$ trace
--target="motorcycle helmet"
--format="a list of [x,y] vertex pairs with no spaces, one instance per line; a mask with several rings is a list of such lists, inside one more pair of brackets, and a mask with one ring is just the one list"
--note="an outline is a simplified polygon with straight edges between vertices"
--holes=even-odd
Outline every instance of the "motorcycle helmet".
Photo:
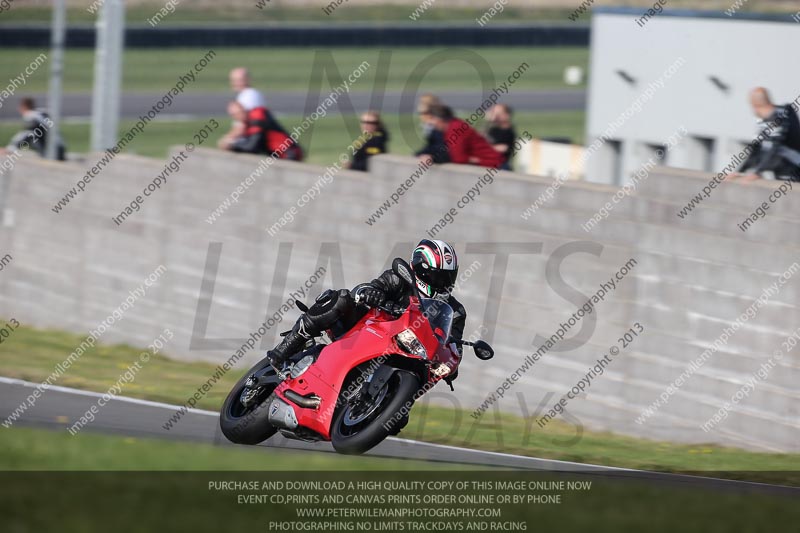
[[458,262],[456,252],[450,244],[441,240],[422,239],[414,250],[411,260],[411,266],[415,274],[418,289],[423,296],[429,297],[449,295],[456,281],[458,272]]

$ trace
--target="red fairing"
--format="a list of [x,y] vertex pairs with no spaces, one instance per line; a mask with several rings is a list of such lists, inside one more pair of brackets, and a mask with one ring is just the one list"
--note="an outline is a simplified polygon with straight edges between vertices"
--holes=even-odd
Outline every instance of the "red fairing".
[[[293,407],[299,425],[315,431],[326,439],[330,439],[330,431],[337,402],[345,379],[350,371],[362,363],[392,355],[397,355],[420,360],[421,357],[404,352],[397,344],[394,337],[406,329],[411,329],[425,348],[433,363],[449,363],[454,373],[461,360],[454,344],[442,344],[433,333],[429,323],[420,310],[416,298],[411,298],[411,303],[402,316],[396,319],[379,310],[370,310],[351,331],[322,350],[316,362],[304,373],[296,379],[289,378],[276,388],[275,393]],[[304,408],[296,405],[285,396],[286,390],[291,390],[303,396],[314,394],[322,399],[318,408]],[[443,378],[431,375],[429,371],[427,376],[423,376],[423,382],[435,383]]]

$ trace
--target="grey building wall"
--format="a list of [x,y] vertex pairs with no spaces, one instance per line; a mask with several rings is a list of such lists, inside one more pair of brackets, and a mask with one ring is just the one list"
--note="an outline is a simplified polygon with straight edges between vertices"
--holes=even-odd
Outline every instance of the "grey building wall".
[[[708,175],[660,167],[588,233],[580,228],[617,190],[600,184],[566,182],[547,205],[525,220],[521,214],[551,184],[551,180],[502,172],[438,236],[456,243],[463,271],[473,265],[457,292],[469,312],[466,334],[485,330],[498,355],[487,363],[467,354],[453,395],[437,388],[432,401],[473,410],[537,349],[536,336],[548,337],[632,257],[638,262],[611,293],[565,335],[581,339],[574,348],[564,341],[557,343],[495,405],[503,411],[540,415],[573,387],[636,321],[645,331],[620,353],[584,394],[569,402],[567,423],[639,436],[685,442],[713,442],[764,450],[799,451],[800,359],[793,350],[709,433],[699,428],[738,391],[800,323],[798,272],[750,318],[643,424],[635,420],[771,284],[798,259],[798,197],[783,198],[746,233],[736,225],[772,191],[770,182],[746,186],[724,184],[683,220],[675,214],[705,184]],[[101,339],[146,346],[167,326],[176,334],[166,352],[187,360],[223,361],[322,264],[328,269],[324,281],[313,288],[314,295],[329,287],[351,286],[376,276],[395,254],[403,254],[482,177],[484,170],[449,165],[431,169],[374,224],[364,223],[416,169],[416,160],[391,156],[376,157],[370,173],[340,172],[273,237],[266,230],[319,181],[325,169],[305,164],[275,163],[213,225],[205,219],[261,162],[254,156],[229,157],[216,151],[197,150],[154,196],[118,228],[112,220],[163,168],[164,162],[122,154],[58,215],[50,209],[85,172],[83,164],[57,164],[26,156],[17,163],[3,198],[5,224],[0,231],[0,253],[10,253],[14,260],[0,272],[0,314],[36,326],[87,332],[95,327],[161,264],[167,271]],[[293,309],[245,359],[251,364],[299,314]],[[493,409],[479,423],[492,423]],[[501,249],[514,251],[504,263]]]

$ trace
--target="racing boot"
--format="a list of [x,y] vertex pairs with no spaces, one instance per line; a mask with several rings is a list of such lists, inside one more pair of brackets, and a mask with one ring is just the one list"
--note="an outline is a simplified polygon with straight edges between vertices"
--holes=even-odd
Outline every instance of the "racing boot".
[[297,321],[290,332],[286,335],[276,347],[266,353],[271,365],[277,369],[281,369],[286,361],[292,356],[300,351],[313,336],[309,334],[305,322],[305,317],[301,316]]

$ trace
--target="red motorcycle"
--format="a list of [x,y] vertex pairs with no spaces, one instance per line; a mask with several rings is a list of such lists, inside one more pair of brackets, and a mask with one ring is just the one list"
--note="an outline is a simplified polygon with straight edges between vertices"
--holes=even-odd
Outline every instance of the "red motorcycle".
[[282,369],[274,369],[266,358],[255,365],[234,387],[224,402],[220,415],[221,430],[230,441],[241,444],[258,444],[280,431],[285,437],[307,441],[330,441],[338,453],[361,454],[375,446],[388,436],[397,434],[408,422],[408,414],[415,400],[443,379],[451,386],[461,360],[457,344],[473,346],[477,357],[486,360],[493,357],[493,349],[483,341],[472,342],[449,339],[454,310],[444,301],[419,297],[412,269],[399,257],[391,267],[411,288],[410,302],[406,310],[390,304],[371,309],[349,332],[329,343],[318,343],[314,338],[302,353],[293,356]]

